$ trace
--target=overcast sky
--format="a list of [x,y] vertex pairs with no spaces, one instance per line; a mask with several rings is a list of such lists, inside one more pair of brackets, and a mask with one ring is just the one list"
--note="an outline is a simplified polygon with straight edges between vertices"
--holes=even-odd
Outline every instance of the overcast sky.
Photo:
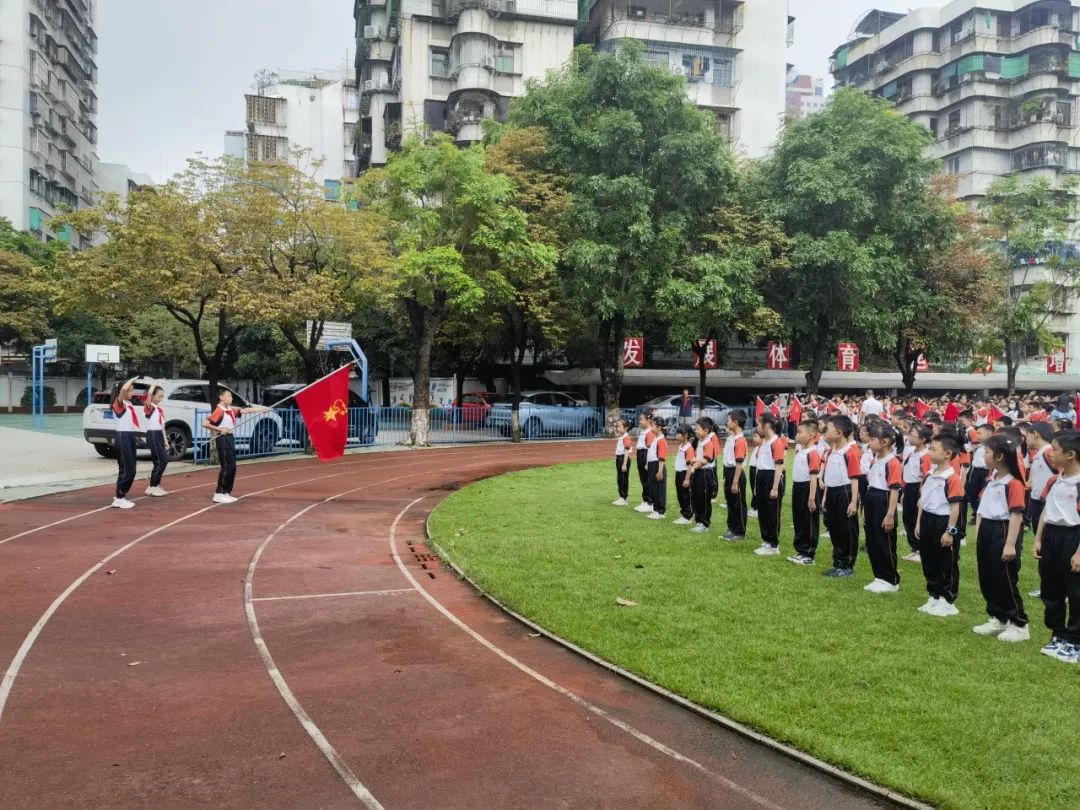
[[[354,52],[352,0],[186,0],[177,3],[158,0],[102,0],[98,3],[99,69],[99,156],[102,161],[123,163],[160,181],[185,167],[185,159],[200,151],[213,157],[222,153],[224,130],[244,127],[243,95],[250,87],[254,71],[261,69],[337,68]],[[828,54],[845,39],[858,16],[869,7],[899,10],[936,1],[898,2],[894,0],[790,0],[791,13],[797,17],[795,43],[787,57],[800,71],[826,77]]]

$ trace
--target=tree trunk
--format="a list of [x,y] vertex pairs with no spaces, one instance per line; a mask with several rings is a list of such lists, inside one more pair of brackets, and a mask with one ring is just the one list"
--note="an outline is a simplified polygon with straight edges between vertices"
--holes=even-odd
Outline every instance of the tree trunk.
[[707,385],[707,378],[706,357],[708,342],[711,337],[702,342],[694,342],[692,349],[698,361],[699,371],[698,391],[697,392],[699,404],[697,417],[700,418],[704,415],[705,394]]
[[516,351],[512,368],[512,395],[511,418],[511,434],[513,442],[517,443],[522,441],[520,418],[521,386],[521,372],[524,356],[523,348],[520,352]]
[[417,350],[417,361],[414,376],[414,394],[410,432],[408,444],[414,447],[427,447],[430,443],[430,399],[431,357],[438,328],[438,320],[433,314],[420,315],[422,323]]
[[623,350],[625,339],[625,319],[620,312],[614,318],[603,320],[600,325],[600,370],[601,384],[605,413],[605,428],[607,436],[615,436],[620,415],[620,402],[623,377]]
[[1005,352],[1007,376],[1007,390],[1010,397],[1015,396],[1016,386],[1016,379],[1019,363],[1019,359],[1014,342],[1009,339],[1005,339]]
[[894,350],[894,359],[902,376],[905,394],[909,394],[913,391],[916,374],[916,369],[921,352],[912,350],[910,343],[901,337],[898,337]]
[[826,325],[819,321],[818,328],[818,335],[815,340],[812,348],[811,367],[806,373],[807,393],[814,395],[818,393],[821,378],[824,368],[825,348],[827,336]]
[[279,324],[279,329],[286,340],[295,351],[301,360],[306,383],[311,384],[320,377],[319,370],[317,347],[322,334],[323,324],[320,322],[314,332],[308,339],[308,343],[302,342],[295,329]]

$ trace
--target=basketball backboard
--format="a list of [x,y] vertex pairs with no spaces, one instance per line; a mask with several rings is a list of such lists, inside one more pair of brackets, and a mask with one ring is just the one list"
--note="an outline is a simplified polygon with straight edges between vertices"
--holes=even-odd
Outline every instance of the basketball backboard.
[[109,345],[87,344],[85,347],[85,363],[113,364],[118,364],[120,361],[120,351],[119,346]]

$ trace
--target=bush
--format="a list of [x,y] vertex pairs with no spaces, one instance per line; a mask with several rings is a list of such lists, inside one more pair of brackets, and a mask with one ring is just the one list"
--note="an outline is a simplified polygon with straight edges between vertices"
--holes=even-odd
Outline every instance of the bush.
[[[45,407],[56,407],[57,401],[55,390],[50,386],[44,386]],[[26,386],[20,402],[21,407],[26,408],[31,408],[33,395],[31,386]]]

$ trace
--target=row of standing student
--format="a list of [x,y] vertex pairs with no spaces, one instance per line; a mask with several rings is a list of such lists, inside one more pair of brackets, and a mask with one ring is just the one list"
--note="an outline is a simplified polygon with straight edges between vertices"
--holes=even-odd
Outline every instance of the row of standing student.
[[[164,398],[164,389],[159,385],[151,385],[141,407],[132,403],[135,380],[131,379],[119,387],[110,405],[116,430],[116,452],[118,464],[118,475],[112,508],[131,509],[136,505],[128,496],[136,478],[138,434],[143,434],[153,461],[151,474],[145,494],[150,497],[163,497],[169,494],[160,485],[168,463],[168,453],[171,449],[167,442],[165,430],[165,412],[161,404]],[[235,439],[233,432],[243,413],[265,413],[269,409],[259,406],[238,409],[232,408],[232,393],[222,389],[219,394],[219,404],[204,422],[204,427],[213,434],[220,467],[213,503],[232,503],[239,500],[231,495],[236,471]]]
[[[912,424],[906,433],[882,419],[868,419],[860,428],[863,447],[855,441],[855,426],[847,416],[831,416],[821,422],[805,419],[796,430],[796,451],[792,465],[792,513],[795,553],[787,559],[798,565],[815,565],[822,520],[832,545],[832,564],[824,575],[836,578],[854,577],[862,530],[874,578],[864,589],[872,593],[896,593],[900,586],[897,529],[902,521],[912,551],[903,559],[921,564],[929,599],[918,610],[938,618],[957,615],[960,549],[965,539],[969,506],[975,514],[979,578],[989,620],[973,631],[1007,641],[1025,641],[1031,636],[1018,584],[1025,521],[1034,533],[1047,626],[1053,634],[1043,653],[1070,663],[1080,662],[1080,433],[1067,431],[1054,435],[1044,422],[1026,426],[1032,454],[1025,453],[1025,436],[1018,428],[968,427],[966,432],[939,420]],[[756,554],[777,557],[786,475],[784,465],[787,446],[777,417],[765,413],[749,447],[743,433],[745,414],[732,412],[727,425],[729,438],[722,451],[711,419],[700,419],[694,429],[696,441],[681,431],[675,461],[681,515],[676,524],[693,525],[696,532],[708,532],[717,485],[716,464],[721,459],[727,518],[726,540],[737,541],[745,537],[747,517],[757,516],[762,543]],[[643,501],[636,509],[657,520],[666,517],[666,485],[661,468],[668,452],[662,425],[643,415],[636,446]],[[615,505],[627,505],[632,439],[625,421],[615,450],[620,490]],[[752,512],[746,508],[744,465],[749,460]],[[1061,474],[1050,465],[1051,441],[1057,444],[1052,451]]]

